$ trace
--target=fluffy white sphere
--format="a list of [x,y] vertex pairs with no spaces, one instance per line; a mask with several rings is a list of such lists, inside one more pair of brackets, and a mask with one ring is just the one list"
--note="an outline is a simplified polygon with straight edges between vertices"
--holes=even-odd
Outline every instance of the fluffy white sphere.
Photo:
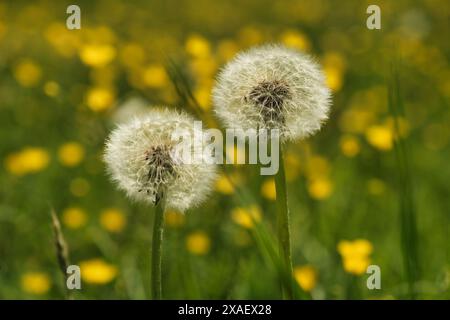
[[327,119],[331,100],[331,94],[329,89],[325,84],[325,78],[318,64],[305,54],[277,45],[260,46],[240,54],[225,66],[219,75],[213,93],[213,100],[216,113],[226,126],[231,128],[256,129],[280,129],[282,140],[297,139],[305,138],[319,130],[323,122]]
[[[203,145],[200,139],[202,132],[194,133],[194,119],[186,114],[166,109],[154,109],[146,114],[124,124],[120,124],[111,134],[107,141],[104,157],[109,173],[120,189],[124,190],[130,198],[155,204],[162,200],[165,208],[183,211],[202,202],[209,193],[215,178],[216,166],[199,161],[188,163],[178,156],[183,145],[173,139],[173,133],[178,130],[191,134],[192,139],[191,147],[188,149],[193,158],[202,156]],[[194,137],[198,138],[198,143],[193,143]]]

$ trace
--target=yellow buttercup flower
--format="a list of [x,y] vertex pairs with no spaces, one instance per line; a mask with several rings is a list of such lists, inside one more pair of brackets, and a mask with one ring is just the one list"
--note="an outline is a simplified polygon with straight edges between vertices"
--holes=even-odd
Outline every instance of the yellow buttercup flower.
[[340,147],[343,154],[347,157],[353,157],[357,155],[360,151],[360,145],[358,140],[356,137],[349,135],[345,135],[341,137],[340,142]]
[[124,228],[126,225],[126,218],[122,211],[118,209],[114,208],[109,208],[104,210],[103,210],[100,215],[100,223],[104,229],[105,228],[108,231],[115,233],[121,232]]
[[118,273],[116,266],[108,263],[101,259],[97,258],[96,259],[92,259],[80,262],[79,264],[81,271],[81,276],[82,280],[86,282],[86,283],[100,285],[106,284],[114,280]]
[[294,277],[299,285],[304,291],[309,292],[315,288],[317,281],[318,275],[317,271],[313,266],[309,265],[306,265],[302,266],[298,266],[293,269]]
[[28,293],[37,295],[41,295],[46,294],[49,290],[51,286],[51,282],[50,278],[46,273],[40,272],[28,272],[23,274],[21,278],[21,286],[22,290]]
[[187,40],[186,39],[185,48],[187,53],[194,57],[200,58],[209,56],[211,51],[209,42],[203,37],[199,35],[195,34],[190,36],[189,36]]
[[281,42],[287,46],[287,47],[291,47],[302,51],[306,51],[310,50],[311,46],[311,44],[309,40],[304,34],[299,32],[295,30],[287,30],[281,34]]
[[58,95],[60,91],[60,87],[58,83],[54,81],[49,81],[45,83],[43,89],[45,94],[50,97],[54,97]]
[[167,85],[169,80],[165,68],[161,65],[153,64],[146,67],[143,72],[143,80],[145,84],[146,85],[151,88],[161,88]]
[[343,84],[343,75],[342,71],[338,68],[330,66],[326,67],[325,65],[324,70],[326,77],[326,83],[329,88],[335,92],[340,90]]
[[85,225],[87,221],[87,216],[86,212],[82,209],[78,207],[71,207],[64,210],[62,216],[62,221],[64,225],[72,229],[77,229]]
[[358,240],[351,241],[343,240],[339,242],[337,248],[343,260],[343,266],[345,271],[352,274],[359,275],[365,273],[367,268],[371,262],[370,256],[373,250],[373,246],[368,240],[362,239],[356,239]]
[[245,228],[250,229],[254,227],[255,222],[257,222],[261,221],[262,214],[260,209],[257,205],[253,205],[251,206],[246,208],[240,207],[234,208],[231,213],[232,220],[237,224]]
[[266,179],[263,183],[261,187],[261,193],[263,196],[264,197],[269,200],[276,200],[276,189],[275,182],[273,178],[269,179]]
[[231,179],[224,174],[221,174],[218,178],[215,183],[215,189],[219,192],[223,194],[229,195],[234,193],[235,189],[233,183],[229,180]]
[[194,96],[199,105],[203,110],[208,111],[211,107],[211,88],[206,86],[199,86],[194,92]]
[[392,131],[389,127],[385,126],[376,125],[368,128],[366,132],[366,138],[369,143],[376,148],[382,151],[387,151],[392,149],[394,140],[393,139],[393,135]]
[[316,199],[317,200],[323,200],[329,197],[332,193],[333,189],[333,184],[328,178],[322,177],[318,178],[315,178],[310,181],[308,185],[308,191],[312,198]]
[[84,157],[85,152],[83,147],[80,143],[74,142],[69,142],[64,144],[59,148],[58,152],[58,156],[61,163],[66,166],[71,167],[77,166],[83,159]]
[[169,210],[164,213],[165,222],[168,227],[172,227],[175,228],[180,227],[185,224],[185,215],[179,212],[173,210]]
[[26,147],[21,151],[9,155],[5,160],[5,166],[8,171],[13,174],[21,176],[25,174],[38,172],[42,170],[48,166],[50,159],[50,157],[48,153],[45,149],[36,147]]
[[92,67],[102,67],[106,65],[112,61],[116,57],[116,52],[115,48],[110,45],[102,44],[89,44],[81,47],[79,54],[82,61],[85,64]]
[[27,59],[18,63],[15,67],[13,71],[16,79],[22,87],[32,87],[38,84],[42,75],[41,67],[31,60]]
[[210,249],[210,239],[206,233],[202,231],[197,231],[188,235],[186,240],[186,244],[187,250],[191,253],[195,255],[204,255],[208,253]]
[[115,94],[111,89],[102,87],[94,87],[87,92],[86,101],[87,104],[90,109],[96,112],[104,111],[110,108],[113,104],[115,100]]

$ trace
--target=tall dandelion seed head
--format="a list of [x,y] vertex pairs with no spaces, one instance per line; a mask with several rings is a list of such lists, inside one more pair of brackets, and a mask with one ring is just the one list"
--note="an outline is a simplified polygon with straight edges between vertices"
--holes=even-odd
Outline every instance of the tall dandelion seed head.
[[305,54],[277,45],[264,45],[239,54],[236,58],[226,65],[219,75],[213,93],[213,99],[215,111],[227,127],[249,129],[279,129],[283,140],[304,138],[319,130],[323,122],[327,119],[331,100],[331,94],[325,83],[325,78],[318,64]]
[[209,193],[215,178],[216,170],[215,166],[201,161],[186,161],[180,156],[182,152],[180,148],[185,147],[180,141],[173,138],[176,131],[190,134],[189,152],[192,159],[202,158],[203,146],[202,132],[195,132],[194,119],[186,114],[165,109],[154,109],[145,115],[118,126],[111,134],[107,141],[104,157],[109,173],[120,189],[124,190],[130,198],[154,204],[163,203],[165,208],[178,210],[182,212],[202,202]]

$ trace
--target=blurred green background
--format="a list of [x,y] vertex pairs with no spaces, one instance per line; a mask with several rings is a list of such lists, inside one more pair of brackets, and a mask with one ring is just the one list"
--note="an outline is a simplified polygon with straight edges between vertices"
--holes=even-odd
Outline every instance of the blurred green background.
[[[0,299],[64,299],[64,281],[57,262],[49,208],[54,208],[61,221],[62,229],[70,250],[70,263],[82,266],[82,289],[72,293],[75,299],[149,299],[152,208],[130,202],[108,179],[101,158],[105,138],[116,122],[157,105],[178,106],[212,120],[210,93],[218,70],[240,50],[268,42],[278,42],[312,54],[322,64],[334,96],[331,117],[320,133],[306,141],[288,144],[285,157],[287,174],[295,278],[305,297],[316,299],[399,299],[408,297],[450,299],[449,217],[449,104],[450,88],[449,2],[445,0],[403,1],[333,1],[321,0],[271,1],[265,0],[241,1],[80,1],[82,30],[66,30],[66,8],[75,1],[0,1]],[[274,185],[271,177],[260,177],[255,166],[229,165],[216,183],[214,195],[200,208],[183,214],[167,212],[163,262],[163,297],[171,299],[230,299],[277,299],[281,297],[276,269],[259,248],[253,235],[254,220],[261,222],[273,239],[275,222]],[[382,290],[367,290],[365,270],[370,263],[381,267]],[[366,29],[366,7],[372,3],[381,7],[382,30]],[[399,92],[405,115],[395,116],[388,104],[388,91]],[[174,63],[194,98],[186,99],[174,74]],[[404,261],[416,253],[414,274],[409,276]],[[399,89],[392,85],[392,63],[397,71]],[[405,221],[415,221],[417,226],[403,230]],[[235,186],[245,191],[243,198]]]

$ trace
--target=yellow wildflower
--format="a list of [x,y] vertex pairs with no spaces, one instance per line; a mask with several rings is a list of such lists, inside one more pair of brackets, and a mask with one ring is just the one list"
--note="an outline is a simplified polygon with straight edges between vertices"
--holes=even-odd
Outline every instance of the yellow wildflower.
[[185,224],[185,215],[179,212],[171,210],[169,210],[164,213],[165,222],[167,225],[167,226],[175,228],[180,227]]
[[90,109],[96,112],[100,112],[109,109],[113,104],[115,100],[115,94],[111,89],[103,87],[94,87],[88,91],[86,98],[86,103]]
[[42,74],[41,67],[31,60],[27,59],[18,63],[15,67],[13,72],[15,77],[19,84],[25,87],[32,87],[38,84],[41,78]]
[[340,142],[340,147],[343,154],[347,157],[353,157],[357,155],[360,151],[360,146],[359,142],[357,138],[351,135],[345,135],[341,137]]
[[22,290],[28,293],[38,295],[42,295],[48,292],[51,286],[51,282],[50,278],[46,273],[40,272],[28,272],[23,274],[21,278],[21,284]]
[[299,32],[295,30],[287,30],[282,33],[281,38],[281,42],[287,46],[290,47],[303,51],[307,51],[311,49],[311,44],[309,40],[304,34]]
[[22,175],[30,173],[34,173],[42,170],[48,166],[50,159],[49,154],[44,149],[36,147],[26,147],[21,151],[11,154],[6,158],[5,162],[5,166],[7,170],[13,174],[18,175]]
[[85,225],[87,221],[87,215],[84,210],[78,207],[71,207],[64,210],[62,216],[62,221],[64,225],[72,229],[77,229]]
[[189,36],[187,40],[186,39],[185,48],[187,53],[194,57],[200,58],[209,56],[211,51],[209,42],[203,37],[199,35],[195,34]]
[[232,220],[237,224],[245,228],[250,229],[254,227],[254,223],[257,222],[261,221],[262,214],[260,209],[257,205],[253,205],[251,206],[246,208],[240,207],[234,208],[231,213]]
[[365,273],[367,268],[371,263],[370,256],[373,250],[373,246],[368,240],[362,239],[356,239],[358,240],[351,241],[343,240],[339,242],[337,248],[343,260],[343,266],[345,271],[352,274],[359,275]]
[[276,200],[276,189],[275,182],[273,178],[269,179],[266,179],[263,183],[261,187],[261,193],[266,199],[271,200]]
[[54,81],[49,81],[45,83],[43,89],[45,94],[50,97],[54,97],[58,95],[60,91],[60,87],[58,83]]
[[303,266],[299,266],[295,267],[293,273],[294,273],[294,277],[299,285],[304,291],[309,292],[313,289],[315,288],[317,281],[318,275],[316,270],[313,266],[309,265],[305,265]]
[[316,199],[317,200],[323,200],[327,198],[332,194],[333,188],[332,182],[327,178],[323,177],[319,177],[321,178],[315,178],[310,181],[308,185],[308,191],[312,198]]
[[106,65],[112,61],[116,57],[116,52],[115,48],[110,45],[104,44],[88,44],[81,47],[79,54],[82,62],[89,66],[94,67],[102,67]]
[[392,149],[393,145],[393,135],[391,130],[388,126],[383,126],[375,125],[368,128],[366,132],[366,138],[369,143],[376,148],[382,151],[387,151]]
[[202,86],[197,88],[194,92],[195,99],[203,110],[208,111],[211,107],[211,88],[209,87]]
[[215,185],[215,189],[219,192],[228,195],[233,194],[235,189],[229,177],[228,178],[225,174],[221,174],[216,181]]
[[151,88],[161,88],[168,84],[168,77],[165,69],[162,65],[152,64],[151,64],[144,69],[143,74],[143,80],[145,84],[146,85]]
[[60,147],[58,151],[58,156],[61,163],[66,166],[71,167],[77,166],[83,159],[84,157],[85,152],[83,147],[80,143],[74,142],[67,142]]
[[198,255],[204,255],[208,253],[210,249],[210,240],[208,236],[205,232],[201,231],[197,231],[188,235],[186,241],[186,246],[188,251],[193,254]]
[[79,264],[81,271],[81,277],[84,282],[91,284],[97,284],[99,285],[106,284],[112,281],[116,278],[118,271],[115,266],[105,262],[104,260],[97,258],[96,259],[92,259],[80,262]]
[[343,84],[343,75],[342,71],[338,68],[330,66],[326,66],[325,65],[324,70],[326,77],[326,83],[329,88],[335,92],[340,90]]
[[109,208],[104,210],[103,210],[100,215],[100,223],[107,231],[115,233],[121,232],[124,228],[126,224],[126,218],[122,211],[118,209],[114,208]]

